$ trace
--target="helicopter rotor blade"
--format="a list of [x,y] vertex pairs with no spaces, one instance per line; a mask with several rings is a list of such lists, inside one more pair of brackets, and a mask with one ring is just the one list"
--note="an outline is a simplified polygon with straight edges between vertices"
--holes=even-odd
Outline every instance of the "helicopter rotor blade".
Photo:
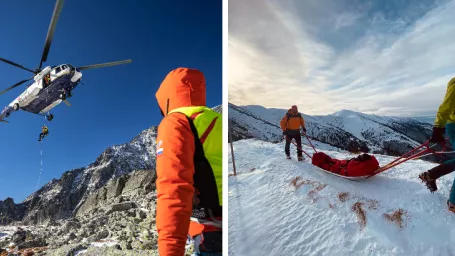
[[9,64],[17,67],[28,71],[34,73],[34,71],[26,68],[21,65],[18,64],[11,61],[7,60],[3,58],[0,58],[0,61],[2,61]]
[[126,60],[125,60],[113,62],[98,64],[89,65],[78,67],[76,69],[83,70],[94,68],[98,68],[102,67],[113,66],[123,64],[127,64],[132,62],[132,60],[130,59]]
[[43,62],[47,61],[47,58],[51,44],[55,30],[60,14],[61,11],[63,7],[64,0],[57,0],[54,9],[51,21],[46,38],[45,44],[42,56],[38,70],[39,69],[40,70],[42,66]]
[[71,107],[71,103],[69,101],[65,99],[65,100],[62,101],[69,107]]
[[5,93],[14,88],[34,78],[35,77],[31,77],[31,78],[24,80],[21,81],[6,89],[0,92],[0,94],[1,94]]

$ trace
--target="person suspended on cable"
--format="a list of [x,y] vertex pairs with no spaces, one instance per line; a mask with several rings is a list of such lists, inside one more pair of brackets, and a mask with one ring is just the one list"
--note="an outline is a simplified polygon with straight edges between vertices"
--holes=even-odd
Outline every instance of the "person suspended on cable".
[[48,132],[48,127],[45,125],[43,125],[42,128],[42,132],[40,133],[39,140],[37,141],[42,141],[42,139],[48,135],[49,131]]
[[301,138],[300,126],[305,134],[306,133],[305,122],[302,116],[298,111],[297,105],[293,105],[284,116],[280,122],[280,126],[283,132],[283,134],[286,140],[285,147],[285,152],[287,159],[291,159],[290,154],[290,144],[294,138],[297,145],[297,152],[298,160],[301,161],[303,160],[303,156]]
[[[455,145],[455,77],[448,82],[445,96],[437,112],[432,134],[430,138],[430,142],[440,144],[444,143],[446,140],[444,136],[446,132],[452,145]],[[441,177],[455,171],[455,158],[447,161],[423,173],[419,174],[419,178],[424,182],[430,191],[433,192],[437,190],[436,180]],[[455,178],[450,191],[448,203],[447,204],[450,211],[455,213]]]

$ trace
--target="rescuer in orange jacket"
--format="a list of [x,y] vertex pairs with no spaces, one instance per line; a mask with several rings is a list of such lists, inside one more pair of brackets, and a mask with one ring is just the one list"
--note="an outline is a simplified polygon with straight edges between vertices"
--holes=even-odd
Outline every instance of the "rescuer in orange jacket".
[[297,150],[298,160],[301,161],[303,160],[302,152],[302,148],[300,126],[306,134],[305,122],[302,116],[298,111],[297,105],[293,105],[284,116],[280,122],[280,126],[282,130],[286,140],[285,147],[285,153],[288,159],[290,159],[290,144],[293,139],[295,139],[297,146]]
[[[179,113],[170,113],[171,111],[193,106],[206,106],[206,87],[204,75],[198,70],[186,68],[177,68],[169,73],[161,84],[156,94],[156,98],[162,114],[164,117],[158,128],[156,166],[157,178],[156,182],[157,190],[157,210],[156,225],[158,233],[158,247],[160,256],[182,256],[185,252],[185,246],[188,235],[196,241],[200,241],[201,251],[220,253],[222,249],[221,240],[221,226],[213,225],[214,221],[221,221],[221,206],[214,214],[214,218],[201,218],[195,215],[198,198],[199,190],[195,188],[200,178],[194,176],[197,169],[202,169],[195,162],[195,153],[197,149],[195,145],[195,137],[190,122],[185,114]],[[203,233],[203,241],[194,238],[200,238]],[[203,187],[211,185],[203,183]]]

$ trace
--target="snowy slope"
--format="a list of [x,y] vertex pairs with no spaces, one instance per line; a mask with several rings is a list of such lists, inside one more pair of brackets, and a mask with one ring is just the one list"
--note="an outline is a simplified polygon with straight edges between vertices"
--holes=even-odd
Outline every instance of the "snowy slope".
[[254,114],[251,112],[241,107],[236,106],[230,103],[228,112],[229,118],[229,127],[232,131],[232,135],[234,140],[245,138],[257,138],[262,140],[274,142],[278,142],[282,140],[282,133],[279,124],[270,122],[263,118]]
[[[396,255],[455,255],[455,215],[447,210],[446,202],[454,176],[454,172],[438,180],[439,190],[432,195],[417,177],[419,173],[436,165],[419,160],[406,163],[367,180],[351,181],[322,172],[316,167],[307,162],[283,159],[283,144],[276,144],[255,140],[242,140],[234,142],[235,161],[238,175],[228,177],[229,213],[229,255]],[[350,153],[323,151],[339,159],[349,159]],[[381,165],[392,161],[394,157],[376,155]],[[229,153],[230,165],[228,172],[232,173],[232,160]],[[294,186],[291,182],[300,176]],[[385,214],[389,214],[391,221],[387,220]],[[366,222],[362,222],[362,211]]]
[[[327,116],[311,116],[303,114],[306,124],[307,134],[315,140],[346,150],[349,148],[349,143],[353,143],[355,148],[359,148],[360,151],[390,155],[401,155],[406,152],[425,142],[431,134],[432,130],[432,125],[428,123],[424,123],[410,118],[394,117],[387,117],[365,114],[347,110],[343,110]],[[279,122],[287,111],[286,109],[268,109],[261,106],[237,106],[233,104],[229,104],[229,110],[230,128],[235,136],[234,140],[249,138],[257,138],[261,140],[272,142],[280,142],[282,137],[282,132],[279,126]]]

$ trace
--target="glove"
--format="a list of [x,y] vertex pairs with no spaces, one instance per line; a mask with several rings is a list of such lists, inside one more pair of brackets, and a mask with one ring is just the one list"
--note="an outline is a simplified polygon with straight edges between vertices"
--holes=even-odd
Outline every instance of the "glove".
[[441,143],[445,141],[444,135],[445,131],[445,128],[435,127],[433,127],[433,132],[430,138],[430,142],[435,143]]
[[304,126],[302,129],[305,134],[306,132],[306,128]]

